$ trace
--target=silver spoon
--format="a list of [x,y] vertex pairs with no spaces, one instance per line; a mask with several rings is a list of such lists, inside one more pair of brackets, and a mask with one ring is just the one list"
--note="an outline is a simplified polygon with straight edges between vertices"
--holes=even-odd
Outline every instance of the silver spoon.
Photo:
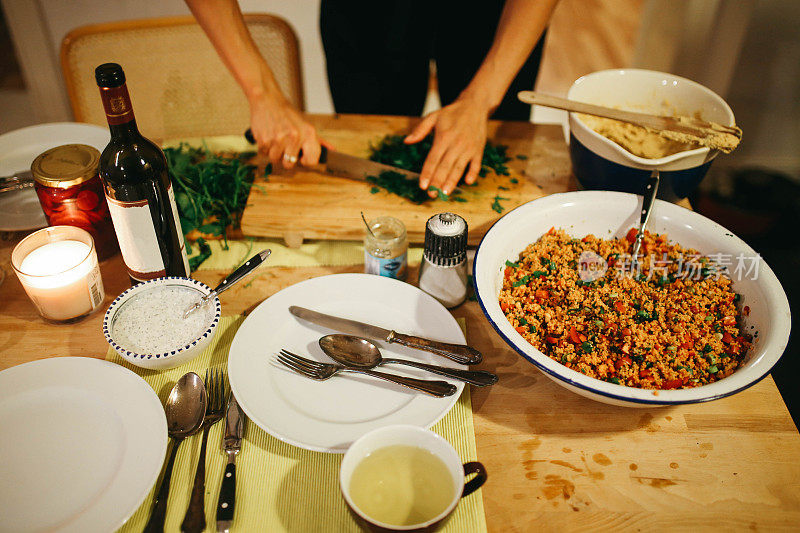
[[190,372],[181,377],[172,389],[168,397],[165,407],[169,435],[172,441],[172,446],[159,490],[154,501],[154,507],[147,524],[144,529],[145,533],[163,532],[172,470],[178,447],[185,438],[198,431],[202,424],[206,409],[207,401],[207,393],[202,379],[196,373]]
[[477,386],[484,386],[491,385],[497,382],[499,376],[485,371],[471,371],[451,368],[409,360],[390,358],[383,358],[378,347],[370,341],[356,336],[340,334],[332,334],[320,338],[318,342],[321,348],[329,357],[343,365],[356,368],[371,369],[383,364],[403,364],[462,381]]
[[650,216],[659,185],[660,177],[658,170],[653,170],[651,176],[648,180],[643,198],[642,210],[640,220],[640,227],[636,236],[631,253],[633,270],[635,270],[638,262],[637,257],[641,247],[645,228]]
[[265,249],[260,252],[251,258],[219,283],[212,291],[203,297],[184,312],[183,318],[186,319],[192,313],[245,277],[267,259],[271,253],[271,249]]

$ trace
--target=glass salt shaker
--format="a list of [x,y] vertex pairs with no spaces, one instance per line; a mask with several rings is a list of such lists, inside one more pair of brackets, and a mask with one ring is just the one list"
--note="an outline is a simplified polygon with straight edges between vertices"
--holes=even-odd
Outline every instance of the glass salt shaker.
[[441,213],[432,217],[427,221],[423,257],[420,267],[419,288],[434,297],[447,308],[452,308],[464,302],[467,292],[467,237],[468,229],[466,221],[455,213]]
[[368,230],[364,238],[365,273],[379,275],[405,281],[408,275],[407,258],[408,242],[406,229],[402,221],[390,216],[382,216],[370,221],[367,226]]

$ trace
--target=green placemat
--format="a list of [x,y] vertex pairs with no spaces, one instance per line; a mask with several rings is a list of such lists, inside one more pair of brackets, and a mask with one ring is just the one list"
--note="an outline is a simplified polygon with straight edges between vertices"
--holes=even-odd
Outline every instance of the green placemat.
[[[237,458],[237,503],[232,532],[290,532],[359,531],[358,527],[350,515],[338,487],[338,472],[342,455],[308,451],[283,443],[248,421],[241,453]],[[105,359],[120,364],[142,376],[158,394],[163,404],[177,378],[192,370],[202,377],[208,367],[225,368],[231,343],[243,316],[222,317],[213,344],[196,358],[183,366],[160,372],[141,369],[126,362],[111,348]],[[165,531],[177,533],[187,508],[200,447],[200,433],[185,440],[178,451],[172,477]],[[477,460],[469,387],[465,387],[463,394],[450,412],[432,429],[453,444],[464,462]],[[215,509],[225,461],[220,445],[224,422],[218,422],[210,431],[206,467],[206,517],[208,531],[215,531]],[[484,532],[486,527],[481,490],[462,499],[443,531],[448,532]],[[140,532],[148,520],[156,487],[154,487],[141,506],[120,531]]]
[[[310,241],[297,248],[289,248],[279,239],[255,239],[253,240],[229,240],[227,250],[223,241],[208,241],[212,251],[211,256],[199,266],[199,270],[217,269],[222,270],[232,270],[260,250],[268,248],[273,252],[264,266],[297,267],[324,266],[349,266],[364,263],[363,243],[359,241]],[[418,247],[409,247],[408,262],[413,265],[421,261],[423,249]],[[199,251],[197,246],[192,246],[195,254]]]

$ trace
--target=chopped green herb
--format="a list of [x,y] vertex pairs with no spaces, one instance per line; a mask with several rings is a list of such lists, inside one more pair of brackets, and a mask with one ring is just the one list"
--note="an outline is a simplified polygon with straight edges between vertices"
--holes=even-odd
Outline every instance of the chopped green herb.
[[518,179],[516,178],[511,178],[509,183],[516,184],[518,183]]
[[518,280],[512,283],[513,287],[518,287],[520,286],[528,283],[530,279],[530,275],[525,275],[527,276],[524,276]]
[[509,198],[502,197],[498,195],[496,195],[492,204],[491,203],[491,208],[498,213],[502,213],[505,209],[499,202],[502,200],[509,200]]
[[711,344],[706,344],[702,349],[702,353],[706,354],[707,353],[711,352],[713,348],[709,345]]
[[380,188],[376,186],[372,186],[374,187],[371,187],[370,192],[371,194],[375,194],[379,192],[380,190]]
[[429,186],[429,190],[431,190],[437,193],[439,201],[440,200],[445,201],[449,201],[450,198],[448,194],[445,193],[440,189],[434,186]]
[[526,325],[528,324],[527,320],[523,317],[520,317],[518,321],[519,325],[522,326]]
[[240,220],[254,177],[255,166],[247,163],[255,152],[247,152],[231,154],[214,154],[205,145],[198,149],[182,143],[177,147],[164,148],[183,233],[188,234],[196,229],[203,233],[221,237],[227,241],[227,227],[239,228]]
[[516,158],[520,160],[527,160],[528,158],[528,156],[523,154],[520,154],[516,155]]
[[542,276],[544,276],[548,274],[548,272],[539,270],[537,270],[533,272],[532,275],[537,279]]
[[498,186],[498,189],[501,190],[509,190],[509,188],[504,186]]
[[511,262],[508,260],[506,260],[505,265],[508,267],[517,268],[519,267],[519,263],[515,262]]
[[614,384],[620,384],[620,381],[618,377],[612,377],[608,379],[608,381]]
[[385,171],[376,176],[368,176],[367,181],[386,190],[391,193],[407,199],[417,204],[423,203],[431,199],[425,190],[420,189],[417,181],[407,179],[406,175],[393,171]]
[[207,259],[211,256],[212,252],[210,247],[208,243],[202,237],[197,239],[197,243],[199,247],[199,254],[193,257],[189,258],[189,262],[190,270],[194,271]]
[[581,345],[582,348],[585,353],[591,353],[593,350],[593,344],[589,341],[584,341]]
[[711,373],[717,373],[719,370],[717,366],[715,365],[711,366],[710,366],[708,370]]

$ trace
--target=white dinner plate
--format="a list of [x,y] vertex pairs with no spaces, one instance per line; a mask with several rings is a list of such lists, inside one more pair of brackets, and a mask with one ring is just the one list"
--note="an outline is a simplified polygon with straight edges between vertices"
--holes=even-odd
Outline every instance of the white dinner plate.
[[[282,290],[261,303],[245,320],[236,334],[230,349],[228,368],[231,387],[244,412],[260,427],[282,441],[310,450],[342,454],[353,441],[371,430],[391,424],[411,424],[428,428],[436,423],[453,407],[464,387],[462,382],[452,381],[459,388],[454,396],[437,398],[370,377],[351,373],[342,373],[324,381],[315,381],[280,366],[275,359],[282,347],[301,356],[332,363],[318,345],[318,338],[336,331],[306,322],[289,314],[289,306],[296,305],[333,315],[450,343],[465,343],[465,338],[456,320],[437,300],[413,286],[390,278],[364,274],[338,274],[309,279]],[[459,368],[467,368],[440,356],[384,342],[376,342],[384,356],[411,359]],[[439,380],[446,378],[402,365],[383,365],[380,370],[419,378]]]
[[0,372],[0,532],[52,531],[113,531],[119,528],[137,509],[151,489],[162,467],[167,445],[167,423],[162,405],[152,388],[136,374],[114,363],[86,357],[62,357],[29,362]]
[[[9,176],[21,171],[30,170],[31,163],[38,155],[51,148],[66,144],[87,144],[102,151],[109,142],[110,136],[108,129],[96,125],[80,123],[52,123],[32,126],[9,132],[0,136],[0,176]],[[37,229],[48,225],[33,187],[0,194],[0,231],[23,231]]]

